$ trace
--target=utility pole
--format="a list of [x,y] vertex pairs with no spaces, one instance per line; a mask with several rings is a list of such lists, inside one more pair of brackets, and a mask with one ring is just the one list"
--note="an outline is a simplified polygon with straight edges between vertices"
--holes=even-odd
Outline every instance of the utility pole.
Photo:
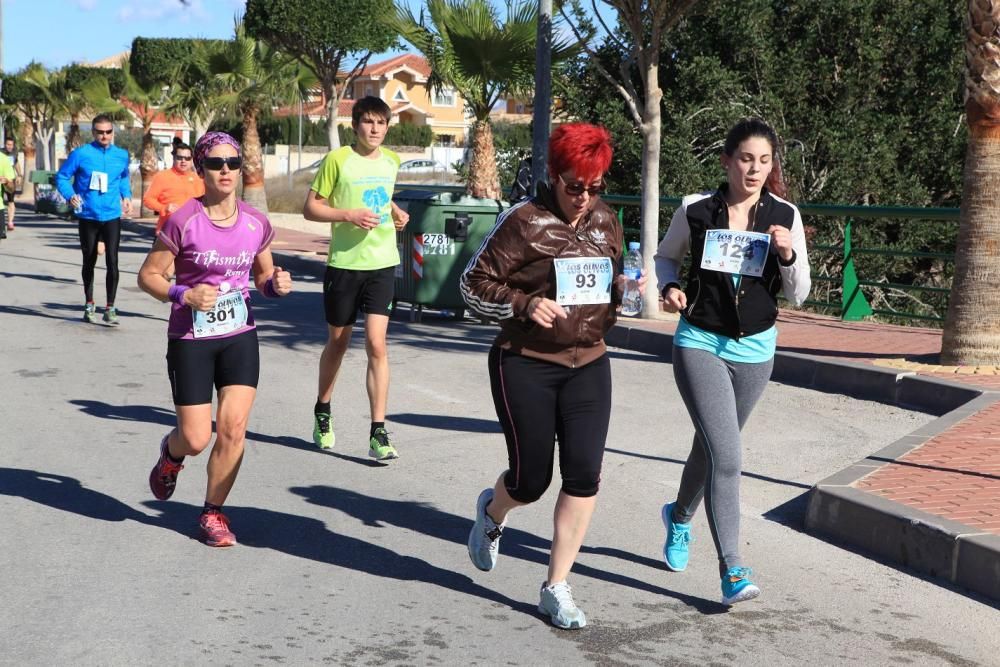
[[535,194],[537,183],[545,179],[550,123],[551,97],[551,58],[552,36],[552,0],[539,0],[536,45],[535,95],[533,105],[533,136],[531,162],[531,195]]

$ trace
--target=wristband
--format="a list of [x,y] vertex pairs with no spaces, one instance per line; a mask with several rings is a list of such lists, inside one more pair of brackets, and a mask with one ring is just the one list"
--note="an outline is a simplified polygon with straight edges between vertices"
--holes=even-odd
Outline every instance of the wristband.
[[265,283],[261,291],[264,296],[268,298],[279,298],[280,296],[276,291],[274,285],[274,279],[273,274]]
[[168,299],[172,302],[182,306],[185,305],[184,300],[184,295],[190,288],[185,285],[178,285],[174,284],[168,290]]

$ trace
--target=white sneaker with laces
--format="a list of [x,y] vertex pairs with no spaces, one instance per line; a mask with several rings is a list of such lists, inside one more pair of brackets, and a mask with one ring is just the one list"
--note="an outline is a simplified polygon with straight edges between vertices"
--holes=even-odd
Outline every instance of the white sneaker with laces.
[[563,629],[577,629],[586,626],[586,618],[584,612],[576,606],[570,587],[567,582],[563,581],[550,585],[543,584],[540,591],[540,602],[538,608],[539,612],[549,615],[553,625]]

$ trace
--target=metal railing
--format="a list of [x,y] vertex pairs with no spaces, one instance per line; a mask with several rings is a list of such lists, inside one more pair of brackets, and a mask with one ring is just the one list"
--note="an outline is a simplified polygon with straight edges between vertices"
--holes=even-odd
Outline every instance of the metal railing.
[[[813,283],[839,283],[841,298],[839,303],[812,299],[805,301],[807,305],[832,311],[845,321],[857,321],[875,315],[908,320],[943,322],[944,318],[938,315],[924,315],[900,310],[872,308],[863,288],[944,294],[951,292],[949,287],[895,283],[884,281],[867,280],[858,275],[856,258],[863,256],[882,256],[896,258],[933,259],[949,262],[955,261],[952,253],[904,251],[886,247],[857,247],[854,241],[854,227],[860,220],[906,220],[957,223],[959,219],[959,208],[938,208],[797,204],[806,224],[815,225],[834,219],[844,219],[842,244],[810,244],[810,253],[831,253],[840,256],[840,275],[812,275]],[[617,210],[619,219],[623,224],[627,239],[639,239],[639,228],[625,225],[625,209],[641,207],[640,196],[604,193],[601,199]],[[418,184],[397,184],[397,188],[438,192],[465,193],[463,186],[441,186]],[[681,199],[677,197],[660,197],[661,217],[680,206]]]

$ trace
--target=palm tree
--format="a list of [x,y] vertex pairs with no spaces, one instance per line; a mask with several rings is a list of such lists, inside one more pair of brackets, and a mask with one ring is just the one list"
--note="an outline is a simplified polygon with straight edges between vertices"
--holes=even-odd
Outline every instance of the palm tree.
[[[143,134],[140,161],[141,193],[140,198],[144,196],[158,168],[158,159],[156,147],[152,134],[152,125],[164,96],[162,84],[154,82],[144,85],[133,75],[129,56],[122,58],[121,67],[124,78],[124,89],[123,96],[128,102],[128,109],[140,122]],[[149,216],[153,213],[143,206],[140,213],[144,216]]]
[[966,40],[966,118],[969,134],[964,171],[959,229],[955,257],[955,272],[943,335],[941,359],[944,364],[1000,364],[1000,293],[995,289],[1000,277],[997,255],[1000,250],[1000,133],[997,120],[1000,116],[1000,91],[995,83],[1000,79],[1000,66],[996,54],[1000,48],[1000,18],[992,8],[994,3],[983,0],[970,0]]
[[40,63],[31,62],[18,76],[26,85],[29,92],[25,97],[22,110],[29,121],[34,133],[34,138],[41,143],[43,168],[49,171],[52,167],[51,141],[55,131],[55,120],[64,110],[64,104],[60,92],[60,83],[58,75],[50,72]]
[[219,116],[218,99],[224,91],[224,84],[211,72],[211,60],[226,48],[226,42],[219,40],[193,40],[193,45],[189,58],[179,63],[170,77],[171,83],[162,109],[164,113],[180,116],[194,128],[196,138],[206,133],[214,120]]
[[235,30],[235,37],[209,59],[209,67],[216,80],[222,84],[222,92],[216,97],[220,111],[230,112],[243,120],[243,167],[242,171],[243,199],[263,212],[267,213],[267,202],[264,181],[262,153],[257,127],[261,112],[277,104],[288,103],[305,98],[310,87],[315,84],[315,76],[290,56],[273,48],[266,43],[249,37],[239,21]]
[[[470,195],[497,199],[501,197],[490,116],[490,112],[501,99],[508,96],[531,96],[534,80],[537,3],[532,0],[518,0],[509,4],[504,19],[489,0],[427,0],[426,11],[416,16],[408,6],[398,4],[394,15],[387,18],[386,22],[428,59],[432,73],[428,84],[438,91],[446,84],[461,94],[475,119],[472,129],[472,155],[466,187]],[[576,44],[563,41],[552,45],[552,63],[560,63],[576,52]]]

